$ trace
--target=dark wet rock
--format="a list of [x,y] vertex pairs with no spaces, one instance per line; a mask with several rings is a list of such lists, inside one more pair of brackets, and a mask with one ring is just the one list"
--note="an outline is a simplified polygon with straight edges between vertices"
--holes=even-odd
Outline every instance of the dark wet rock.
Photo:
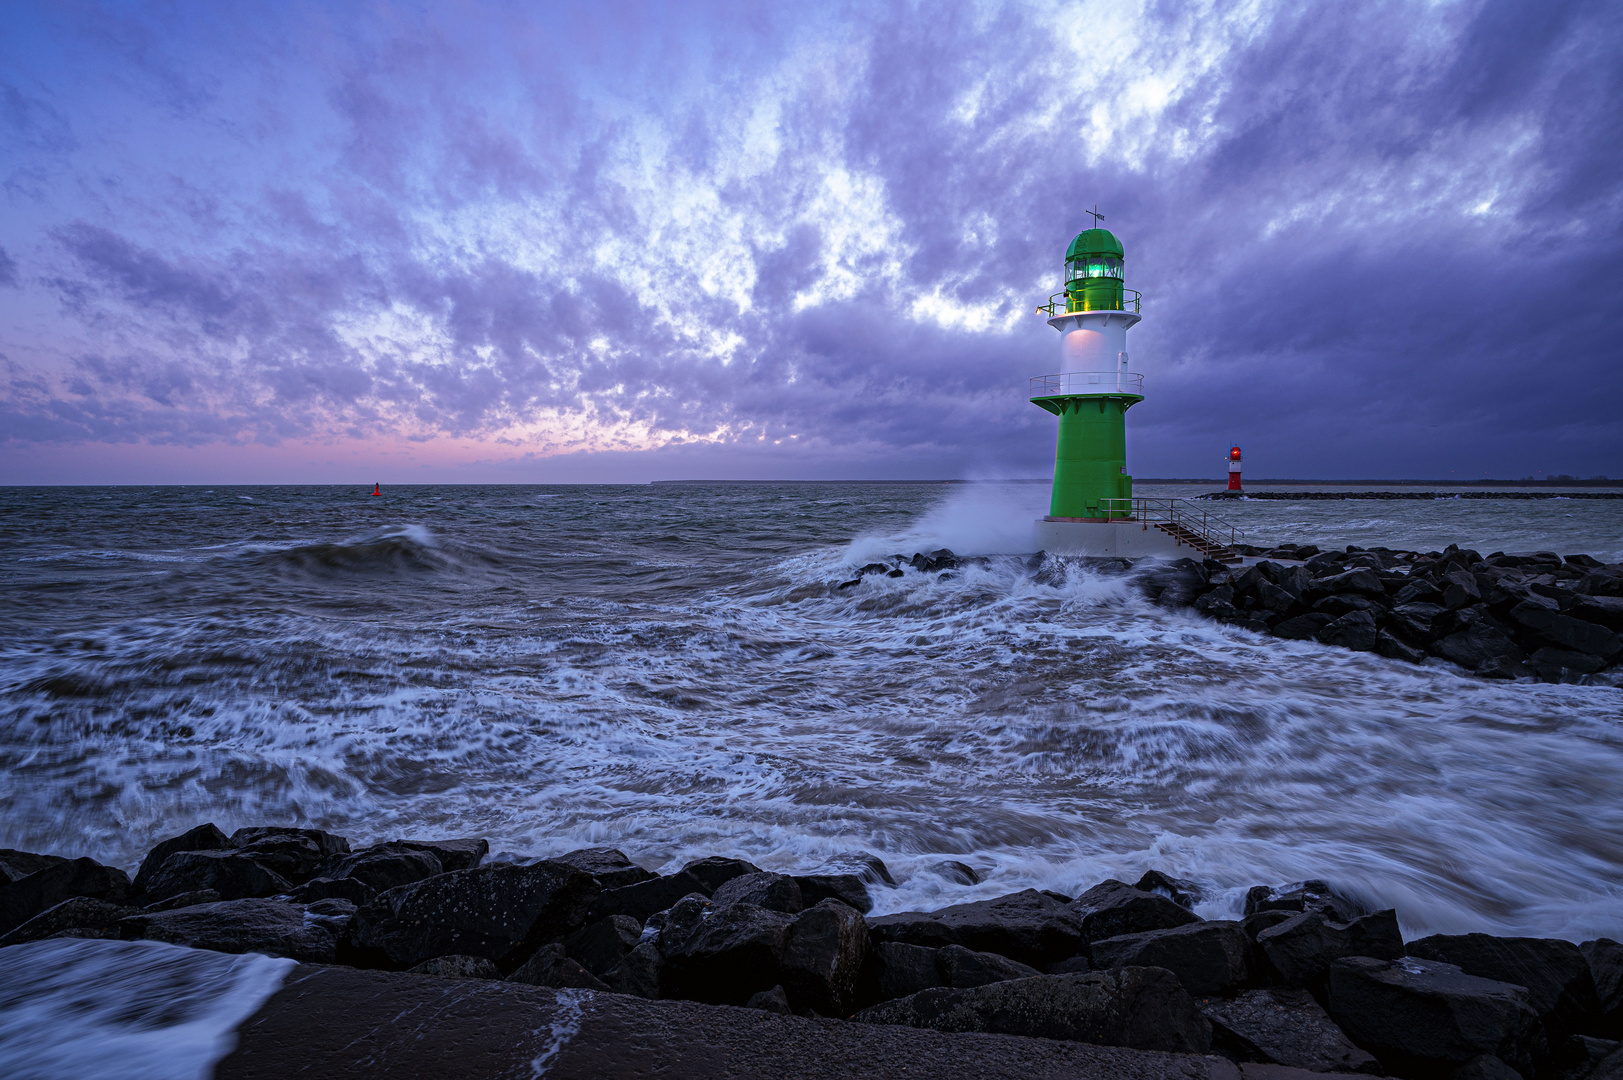
[[320,920],[307,919],[302,906],[263,898],[245,898],[127,917],[118,923],[119,935],[126,940],[152,940],[227,953],[253,952],[315,963],[334,963],[336,940],[330,929]]
[[1333,961],[1347,956],[1394,960],[1404,956],[1404,947],[1394,910],[1389,909],[1343,923],[1332,921],[1319,911],[1303,912],[1280,924],[1260,932],[1256,939],[1259,948],[1281,981],[1288,986],[1318,989],[1323,986]]
[[1567,610],[1567,614],[1589,623],[1601,625],[1615,632],[1623,631],[1623,597],[1588,596],[1581,594],[1574,594],[1572,606]]
[[1434,654],[1470,670],[1476,670],[1501,657],[1519,660],[1523,655],[1522,651],[1510,637],[1498,628],[1483,622],[1474,622],[1459,631],[1437,640],[1429,648]]
[[1191,996],[1227,995],[1252,984],[1254,977],[1251,962],[1252,948],[1238,921],[1212,920],[1182,926],[1125,935],[1093,942],[1090,949],[1092,965],[1097,969],[1124,967],[1159,967],[1172,971]]
[[605,847],[596,847],[576,850],[556,857],[554,861],[562,862],[576,867],[594,876],[605,889],[614,889],[636,884],[654,879],[657,875],[634,863],[621,850]]
[[32,853],[13,849],[0,849],[0,887],[4,886],[52,865],[56,865],[70,861],[65,857]]
[[1388,617],[1387,629],[1397,634],[1407,641],[1415,643],[1427,643],[1439,636],[1439,620],[1446,613],[1441,606],[1422,602],[1413,602],[1396,606]]
[[1551,645],[1566,650],[1603,658],[1613,655],[1616,651],[1614,632],[1607,627],[1530,604],[1521,604],[1509,611],[1510,617],[1536,634]]
[[629,952],[641,943],[642,925],[627,915],[614,915],[594,922],[574,932],[564,939],[563,944],[568,956],[599,977],[619,964]]
[[1324,597],[1313,605],[1313,611],[1328,615],[1337,620],[1344,616],[1354,612],[1363,612],[1368,613],[1383,610],[1377,603],[1368,598],[1354,594],[1344,594]]
[[715,1004],[743,1004],[753,993],[782,982],[781,962],[793,917],[748,904],[736,904],[713,909],[678,940],[675,936],[675,927],[669,923],[660,941],[666,959],[661,981],[666,995]]
[[1393,595],[1394,603],[1399,606],[1415,602],[1421,602],[1440,605],[1444,593],[1432,582],[1422,579],[1416,579],[1408,582]]
[[1294,917],[1298,913],[1287,910],[1270,909],[1255,912],[1246,916],[1241,922],[1242,931],[1253,944],[1261,931],[1280,924]]
[[1107,972],[1036,977],[997,983],[966,990],[935,988],[865,1009],[853,1018],[866,1023],[892,1024],[950,1032],[987,1032],[1153,1050],[1204,1054],[1210,1047],[1210,1025],[1170,972],[1152,968],[1128,968]]
[[872,947],[869,967],[871,978],[865,972],[865,981],[871,982],[871,988],[865,986],[859,994],[864,1003],[875,1003],[911,995],[922,990],[945,985],[938,962],[939,949],[893,942],[882,942]]
[[[215,889],[203,889],[175,895],[143,906],[144,910],[150,912],[164,911],[210,903],[218,902],[224,899]],[[291,897],[286,898],[295,902],[305,902]]]
[[1474,575],[1464,570],[1456,570],[1445,574],[1437,584],[1442,589],[1442,605],[1447,609],[1457,609],[1481,602],[1482,592]]
[[86,897],[120,905],[127,902],[131,893],[130,879],[123,870],[102,865],[89,858],[78,858],[48,865],[0,888],[0,935],[9,933],[34,917],[73,897]]
[[1428,655],[1424,650],[1409,644],[1400,637],[1382,629],[1377,635],[1374,651],[1381,656],[1417,664],[1423,663]]
[[545,861],[531,865],[490,865],[440,875],[384,892],[360,908],[350,931],[356,959],[368,966],[404,969],[435,956],[452,954],[484,956],[509,972],[538,945],[559,940],[582,924],[600,889],[598,882],[585,872],[566,864]]
[[142,913],[140,908],[87,897],[72,897],[37,915],[0,937],[0,948],[58,936],[68,931],[83,930],[104,930],[115,925],[121,918]]
[[1410,957],[1388,960],[1359,956],[1336,960],[1330,967],[1328,986],[1328,1013],[1355,1043],[1374,1054],[1386,1069],[1403,1077],[1442,1076],[1484,1054],[1495,1055],[1525,1076],[1530,1076],[1538,1021],[1523,987],[1467,975],[1452,965]]
[[975,885],[981,882],[982,878],[979,872],[965,863],[955,860],[943,860],[926,866],[925,870],[954,883],[964,885]]
[[[893,942],[937,948],[955,944],[979,952],[993,952],[1036,967],[1075,955],[1082,943],[1083,919],[1066,905],[1037,890],[1027,890],[990,900],[957,905],[930,913],[906,912],[868,919],[869,936],[876,943]],[[1176,908],[1170,901],[1155,897],[1162,902]]]
[[1134,887],[1138,890],[1164,896],[1180,906],[1192,910],[1195,904],[1204,898],[1203,890],[1198,884],[1190,880],[1173,877],[1157,870],[1150,870],[1143,875]]
[[406,849],[432,853],[440,863],[443,872],[470,869],[480,866],[489,852],[489,842],[481,838],[462,838],[445,840],[398,840],[391,843]]
[[418,849],[398,842],[391,842],[368,847],[330,861],[322,866],[322,876],[331,879],[354,879],[379,892],[420,881],[444,872],[441,862],[432,851]]
[[1623,944],[1611,939],[1601,938],[1584,942],[1580,947],[1588,965],[1596,988],[1599,1018],[1593,1033],[1610,1039],[1623,1039]]
[[608,991],[608,985],[565,954],[564,946],[555,942],[540,947],[506,979],[510,982],[563,989],[584,989]]
[[429,959],[408,969],[412,973],[428,975],[443,978],[495,980],[502,978],[500,972],[488,958],[457,955],[448,955]]
[[1585,1080],[1623,1080],[1623,1045],[1619,1041],[1580,1037],[1582,1048],[1579,1064],[1568,1073],[1569,1077]]
[[805,907],[800,888],[795,879],[781,874],[762,872],[738,876],[724,883],[712,896],[712,900],[718,907],[733,903],[747,903],[788,914],[796,914]]
[[689,864],[681,870],[699,881],[700,887],[689,891],[698,891],[708,896],[728,881],[739,876],[761,872],[761,868],[741,859],[712,856]]
[[654,943],[643,943],[634,948],[613,968],[603,974],[603,981],[614,992],[649,999],[655,999],[661,996],[661,972],[663,965],[663,957]]
[[1089,942],[1140,932],[1170,928],[1200,921],[1198,916],[1166,897],[1144,891],[1112,879],[1094,886],[1082,894],[1068,906],[1069,912],[1080,920],[1082,938]]
[[813,905],[825,899],[834,899],[864,913],[873,908],[869,887],[879,885],[894,886],[895,882],[882,861],[870,853],[857,851],[838,854],[830,859],[814,873],[793,877],[807,906]]
[[203,851],[227,849],[233,846],[231,840],[212,823],[207,823],[160,842],[149,851],[139,866],[132,888],[137,895],[146,893],[152,878],[170,855],[184,851]]
[[1284,620],[1273,627],[1273,635],[1288,640],[1316,640],[1318,633],[1333,621],[1333,616],[1324,613],[1314,612]]
[[349,853],[350,847],[348,840],[317,829],[265,826],[238,829],[230,837],[233,846],[294,884],[298,884],[315,875],[321,865],[336,856]]
[[1303,594],[1310,600],[1333,594],[1358,594],[1385,599],[1386,589],[1380,578],[1372,569],[1357,568],[1343,572],[1315,578]]
[[372,900],[379,891],[366,883],[351,877],[336,878],[316,877],[293,889],[288,896],[293,902],[306,903],[332,898],[341,898],[360,906]]
[[751,996],[746,1003],[746,1007],[784,1015],[794,1015],[794,1011],[789,1002],[788,997],[782,986],[778,985],[769,990],[761,991]]
[[708,897],[712,891],[702,879],[687,869],[674,875],[654,878],[619,888],[605,889],[596,898],[588,917],[592,921],[619,914],[644,922],[654,913],[665,910],[690,893],[699,893]]
[[1346,922],[1367,912],[1357,902],[1336,893],[1325,881],[1312,879],[1279,886],[1254,886],[1248,890],[1244,907],[1245,916],[1264,911],[1284,911],[1296,913],[1316,910],[1337,922]]
[[856,910],[836,900],[823,900],[795,917],[789,928],[781,959],[782,981],[791,1001],[799,1008],[810,1008],[823,1015],[840,1016],[849,1014],[869,945],[865,922]]
[[1435,935],[1407,943],[1407,955],[1454,965],[1467,975],[1523,986],[1529,991],[1529,1003],[1541,1019],[1550,1051],[1558,1054],[1570,1036],[1595,1033],[1601,1009],[1592,972],[1580,947],[1566,940],[1530,938],[1503,938],[1477,933],[1462,935]]
[[1056,975],[1061,974],[1081,973],[1095,970],[1088,955],[1079,955],[1046,966],[1043,970],[1044,974]]
[[1381,1075],[1381,1067],[1373,1056],[1353,1043],[1306,990],[1279,987],[1249,991],[1233,999],[1207,998],[1199,1000],[1200,1007],[1213,1026],[1213,1047],[1242,1061],[1273,1063],[1321,1073],[1363,1073]]
[[306,922],[322,924],[332,933],[336,941],[343,942],[352,919],[358,910],[358,906],[348,900],[340,898],[328,898],[304,905]]
[[170,855],[148,880],[146,896],[155,900],[165,899],[182,893],[213,889],[225,900],[274,896],[289,893],[294,887],[291,881],[266,865],[259,856],[233,848],[224,850],[182,851]]
[[1373,651],[1376,645],[1377,629],[1374,617],[1369,611],[1352,611],[1334,620],[1320,631],[1318,638],[1322,643],[1365,652]]
[[1526,660],[1527,665],[1545,682],[1577,682],[1583,676],[1593,674],[1603,669],[1607,665],[1599,658],[1586,654],[1548,647],[1536,649]]
[[973,951],[956,945],[949,945],[935,951],[935,960],[941,981],[931,985],[942,985],[956,989],[967,989],[992,983],[1036,976],[1044,973],[994,953]]
[[1448,1073],[1448,1080],[1524,1080],[1522,1075],[1495,1055],[1485,1054],[1476,1057]]
[[683,940],[715,909],[715,905],[703,893],[693,893],[683,897],[665,911],[655,913],[645,921],[642,940],[655,942],[663,953],[669,947]]
[[1192,603],[1206,585],[1209,578],[1201,564],[1185,557],[1168,564],[1152,564],[1139,577],[1139,585],[1150,599],[1161,606],[1171,608],[1187,606]]

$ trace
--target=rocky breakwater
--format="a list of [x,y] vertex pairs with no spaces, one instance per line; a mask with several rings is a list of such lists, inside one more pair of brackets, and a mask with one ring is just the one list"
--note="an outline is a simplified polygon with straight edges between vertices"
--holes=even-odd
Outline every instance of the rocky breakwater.
[[[1481,935],[1433,936],[1404,944],[1394,910],[1367,911],[1320,881],[1252,888],[1239,919],[1200,918],[1201,885],[1151,870],[1134,884],[1106,880],[1071,895],[1032,889],[933,911],[871,916],[875,895],[895,884],[882,860],[856,851],[800,874],[773,873],[737,858],[710,857],[658,875],[611,848],[583,849],[548,859],[488,863],[485,840],[401,840],[354,850],[346,839],[319,830],[265,827],[225,833],[207,824],[157,845],[134,877],[85,859],[0,851],[0,949],[61,937],[155,940],[230,953],[258,952],[390,979],[423,977],[758,1010],[716,1013],[723,1028],[764,1012],[811,1018],[836,1026],[779,1035],[871,1046],[873,1026],[944,1036],[996,1036],[1204,1057],[1181,1075],[1234,1075],[1224,1058],[1273,1077],[1264,1067],[1414,1077],[1517,1077],[1561,1080],[1623,1076],[1623,945],[1604,939],[1584,943]],[[944,863],[949,878],[974,872]]]
[[1222,621],[1290,640],[1311,640],[1414,663],[1437,657],[1484,677],[1623,686],[1623,564],[1604,564],[1588,556],[1545,552],[1486,555],[1456,547],[1424,553],[1381,548],[1322,551],[1313,546],[1287,545],[1271,549],[1246,548],[1243,553],[1260,561],[1239,567],[1187,559],[1146,569],[1139,579],[1147,594],[1164,606],[1188,606]]

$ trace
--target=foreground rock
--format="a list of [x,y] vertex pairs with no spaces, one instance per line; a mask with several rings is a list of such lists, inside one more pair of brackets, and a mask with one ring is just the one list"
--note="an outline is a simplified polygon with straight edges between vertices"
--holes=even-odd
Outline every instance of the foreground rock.
[[1369,957],[1392,961],[1404,955],[1404,946],[1394,910],[1386,910],[1342,923],[1333,921],[1318,911],[1304,911],[1258,933],[1256,939],[1258,946],[1280,981],[1289,986],[1322,990],[1332,962],[1343,957]]
[[1352,1043],[1306,990],[1283,988],[1253,990],[1232,999],[1204,998],[1198,1004],[1213,1026],[1213,1048],[1242,1061],[1272,1063],[1316,1072],[1381,1074],[1381,1068],[1374,1056]]
[[124,940],[152,940],[228,953],[255,953],[317,963],[333,963],[338,939],[333,926],[325,920],[307,918],[304,906],[270,900],[250,898],[201,905],[161,912],[146,912],[120,920],[116,927]]
[[1171,973],[1158,968],[1125,968],[1107,972],[1041,976],[992,984],[968,990],[932,989],[863,1010],[855,1019],[869,1023],[902,1025],[948,1032],[987,1032],[1116,1046],[1203,1054],[1211,1045],[1211,1026]]
[[1612,1039],[1623,1039],[1623,944],[1610,939],[1602,938],[1582,943],[1581,950],[1589,966],[1596,987],[1599,1016],[1595,1034]]
[[807,1019],[755,1009],[715,1007],[680,1001],[650,1002],[624,996],[351,969],[300,967],[258,1013],[239,1027],[234,1050],[215,1068],[215,1080],[283,1080],[295,1076],[344,1077],[348,1080],[478,1080],[545,1075],[546,1080],[597,1080],[604,1077],[658,1077],[662,1080],[770,1077],[774,1080],[827,1080],[832,1077],[901,1077],[928,1080],[1241,1080],[1240,1068],[1220,1058],[976,1033],[952,1034],[906,1027]]
[[101,865],[88,857],[51,863],[0,888],[0,936],[9,933],[28,921],[69,899],[76,897],[87,897],[115,904],[124,904],[131,892],[130,880],[123,870]]
[[86,897],[73,897],[43,912],[0,937],[0,948],[60,936],[119,936],[113,926],[121,919],[141,913],[142,909]]
[[558,940],[580,926],[601,888],[591,875],[567,864],[543,861],[530,866],[496,865],[448,873],[383,892],[358,910],[350,933],[355,959],[364,965],[403,969],[440,955],[483,956],[509,972],[517,968],[538,946]]
[[1094,942],[1123,935],[1172,928],[1198,922],[1200,918],[1168,897],[1145,891],[1115,880],[1108,880],[1089,889],[1069,905],[1070,912],[1078,918],[1082,937],[1085,941]]
[[1171,970],[1191,996],[1226,995],[1251,985],[1254,980],[1251,961],[1251,945],[1238,922],[1214,919],[1178,927],[1125,935],[1094,942],[1091,947],[1091,965],[1098,969],[1121,967],[1156,967]]
[[[1083,915],[1043,892],[1028,890],[991,900],[958,905],[930,913],[908,912],[868,919],[871,940],[938,948],[956,944],[973,951],[995,953],[1037,968],[1074,956],[1082,945]],[[1177,906],[1161,897],[1150,897],[1173,907]],[[1188,921],[1196,918],[1185,911]]]
[[1356,957],[1336,960],[1329,968],[1328,1013],[1353,1041],[1375,1055],[1387,1070],[1403,1077],[1427,1078],[1445,1074],[1484,1056],[1494,1057],[1525,1077],[1531,1076],[1540,1024],[1524,987],[1467,975],[1454,965],[1412,958],[1390,960]]
[[869,941],[860,913],[837,900],[825,900],[794,917],[744,902],[715,908],[701,918],[684,926],[670,925],[660,938],[665,961],[661,979],[665,994],[712,1003],[744,1004],[755,994],[781,984],[796,1009],[812,1009],[823,1015],[844,1015],[850,1010]]

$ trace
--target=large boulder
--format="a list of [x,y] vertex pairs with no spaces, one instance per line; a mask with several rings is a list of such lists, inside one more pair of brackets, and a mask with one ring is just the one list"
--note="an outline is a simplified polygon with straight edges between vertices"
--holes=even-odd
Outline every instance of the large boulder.
[[10,932],[36,916],[73,897],[87,897],[117,904],[127,902],[131,892],[130,880],[123,870],[102,865],[89,858],[78,858],[48,865],[5,886],[0,886],[0,936]]
[[1509,614],[1519,624],[1534,632],[1541,638],[1558,648],[1607,659],[1617,651],[1613,632],[1610,628],[1530,603],[1523,603],[1512,609]]
[[[0,948],[67,934],[82,931],[104,931],[113,926],[122,918],[142,913],[140,908],[87,897],[73,897],[37,915],[0,937]],[[116,932],[110,932],[107,936],[117,936]]]
[[1540,1028],[1524,987],[1468,975],[1453,965],[1410,957],[1388,960],[1360,956],[1338,959],[1331,964],[1328,981],[1328,1013],[1356,1044],[1373,1053],[1390,1073],[1422,1080],[1446,1074],[1484,1055],[1494,1056],[1529,1077]]
[[1157,870],[1151,870],[1146,872],[1134,886],[1137,890],[1167,897],[1182,907],[1192,910],[1196,903],[1205,898],[1204,890],[1196,882],[1186,879],[1174,877]]
[[290,880],[267,866],[261,855],[232,848],[221,850],[181,851],[169,855],[159,869],[147,880],[146,898],[159,900],[194,891],[213,890],[226,900],[275,896],[289,893],[295,887]]
[[627,916],[645,923],[651,915],[669,908],[684,896],[694,893],[709,896],[712,890],[696,875],[685,870],[673,875],[654,878],[618,888],[604,889],[595,900],[588,917],[593,921],[618,914]]
[[322,877],[330,879],[354,879],[379,892],[420,881],[444,872],[444,868],[434,851],[399,842],[391,842],[368,847],[329,861],[320,868]]
[[1375,650],[1378,633],[1376,622],[1372,613],[1367,610],[1352,610],[1334,619],[1318,633],[1318,640],[1325,644],[1358,651],[1371,652]]
[[315,875],[321,865],[334,857],[350,851],[349,840],[317,829],[269,826],[240,828],[231,835],[231,842],[237,850],[254,857],[262,864],[297,885]]
[[607,991],[609,986],[566,954],[562,944],[550,943],[539,948],[507,978],[509,982],[565,989],[586,989]]
[[226,849],[233,846],[229,837],[212,823],[207,823],[160,842],[152,848],[142,860],[132,885],[134,893],[138,895],[147,893],[152,878],[172,854],[184,851],[205,851]]
[[1611,1039],[1623,1039],[1623,944],[1611,939],[1602,938],[1584,942],[1580,947],[1590,969],[1596,987],[1599,1015],[1594,1034]]
[[604,847],[596,847],[576,850],[554,857],[553,861],[562,862],[576,867],[594,876],[605,889],[614,889],[654,879],[657,875],[634,863],[621,850]]
[[0,886],[4,886],[52,865],[56,865],[70,861],[66,857],[33,853],[14,849],[0,849]]
[[147,912],[122,919],[116,926],[124,940],[152,940],[227,953],[258,953],[314,963],[334,963],[336,938],[324,920],[307,918],[304,906],[261,898],[249,898],[212,903],[160,912]]
[[1270,1063],[1316,1072],[1381,1074],[1377,1059],[1353,1043],[1306,990],[1279,987],[1249,991],[1231,999],[1205,998],[1199,1001],[1200,1008],[1213,1025],[1213,1048],[1243,1061]]
[[761,872],[761,868],[744,860],[728,857],[712,856],[687,864],[681,872],[699,880],[701,888],[694,889],[708,896],[728,881],[739,876]]
[[[979,952],[993,952],[1036,967],[1074,956],[1082,944],[1083,917],[1066,905],[1041,892],[1030,889],[990,900],[957,905],[929,913],[907,912],[868,919],[869,934],[874,943],[893,942],[937,948],[955,944]],[[1179,910],[1184,910],[1162,897],[1151,898]]]
[[994,953],[973,951],[957,945],[949,945],[935,951],[935,963],[941,979],[935,985],[942,985],[956,989],[968,989],[992,983],[1036,976],[1043,972]]
[[488,958],[451,955],[432,958],[410,968],[408,972],[444,978],[494,980],[501,979],[500,972]]
[[642,926],[632,917],[621,915],[614,915],[594,922],[577,930],[564,939],[563,945],[567,955],[595,975],[600,976],[619,964],[627,954],[641,943]]
[[907,996],[929,988],[945,985],[938,964],[939,948],[893,942],[880,942],[872,946],[869,960],[859,991],[860,1002],[865,1005]]
[[781,975],[782,960],[793,917],[746,903],[712,909],[704,918],[678,932],[674,922],[668,923],[659,943],[664,954],[662,982],[666,995],[715,1004],[743,1004],[755,993],[783,982]]
[[747,903],[792,915],[804,909],[805,905],[800,887],[794,878],[780,874],[763,872],[739,876],[724,883],[712,896],[712,900],[718,907],[733,903]]
[[798,1008],[809,1008],[823,1015],[842,1016],[850,1013],[869,943],[862,914],[835,899],[825,899],[796,915],[789,928],[781,959],[782,984],[791,1002]]
[[398,840],[391,842],[401,848],[431,853],[438,860],[443,872],[471,869],[480,865],[489,851],[489,842],[481,838],[461,838],[445,840]]
[[1078,920],[1083,940],[1092,942],[1122,935],[1175,927],[1200,921],[1199,917],[1167,897],[1144,891],[1112,878],[1087,890],[1068,905],[1067,911]]
[[359,909],[350,932],[355,959],[368,966],[405,969],[435,956],[456,954],[487,957],[505,972],[511,972],[540,945],[559,940],[582,924],[601,887],[590,874],[565,864],[545,861],[527,866],[500,864],[447,873],[383,892]]
[[1469,670],[1477,670],[1502,659],[1521,660],[1523,652],[1507,634],[1485,621],[1474,621],[1458,631],[1431,643],[1429,647],[1432,653]]
[[1599,1001],[1591,970],[1580,947],[1566,940],[1530,938],[1503,938],[1477,933],[1462,935],[1435,935],[1407,943],[1407,955],[1454,965],[1470,975],[1526,987],[1530,1004],[1541,1019],[1550,1051],[1560,1056],[1571,1036],[1595,1033],[1600,1014]]
[[900,1025],[949,1032],[987,1032],[1183,1053],[1205,1053],[1211,1046],[1211,1026],[1171,973],[1157,968],[1125,968],[1107,972],[1038,976],[967,989],[935,988],[866,1008],[853,1018],[862,1022]]
[[878,857],[866,852],[855,851],[836,854],[814,873],[794,877],[805,904],[812,905],[826,899],[838,900],[862,913],[870,911],[873,905],[869,886],[880,885],[895,886],[894,881],[885,865]]
[[1246,916],[1265,911],[1283,911],[1295,913],[1310,911],[1317,911],[1338,922],[1347,922],[1367,912],[1362,907],[1350,899],[1336,893],[1329,884],[1321,880],[1311,879],[1278,886],[1259,885],[1250,888],[1245,899],[1244,912]]
[[661,974],[663,966],[663,957],[657,946],[649,941],[639,945],[626,954],[618,965],[603,974],[602,979],[612,992],[656,1000],[661,994]]
[[1192,996],[1225,995],[1250,985],[1254,977],[1251,966],[1251,945],[1238,921],[1214,920],[1193,923],[1177,927],[1125,935],[1093,942],[1090,950],[1092,965],[1097,969],[1124,967],[1159,967],[1172,971]]
[[1343,957],[1361,957],[1394,960],[1404,956],[1404,947],[1394,910],[1389,909],[1343,923],[1332,921],[1316,910],[1303,912],[1258,933],[1256,941],[1268,963],[1285,985],[1319,990],[1323,987],[1333,961]]
[[345,899],[359,907],[376,897],[378,890],[363,882],[349,877],[337,878],[315,877],[294,888],[288,897],[292,902],[307,903],[328,899]]

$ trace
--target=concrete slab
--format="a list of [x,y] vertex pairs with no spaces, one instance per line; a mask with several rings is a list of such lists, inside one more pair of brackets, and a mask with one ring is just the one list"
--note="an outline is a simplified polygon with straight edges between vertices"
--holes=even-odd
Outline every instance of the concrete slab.
[[928,1080],[1243,1080],[1240,1067],[1220,1057],[1149,1052],[999,1035],[957,1034],[770,1014],[764,1011],[501,983],[301,965],[256,1014],[240,1027],[237,1048],[216,1067],[216,1080],[288,1080],[295,1077],[408,1080],[656,1078],[660,1080],[824,1080],[831,1077],[903,1077]]

